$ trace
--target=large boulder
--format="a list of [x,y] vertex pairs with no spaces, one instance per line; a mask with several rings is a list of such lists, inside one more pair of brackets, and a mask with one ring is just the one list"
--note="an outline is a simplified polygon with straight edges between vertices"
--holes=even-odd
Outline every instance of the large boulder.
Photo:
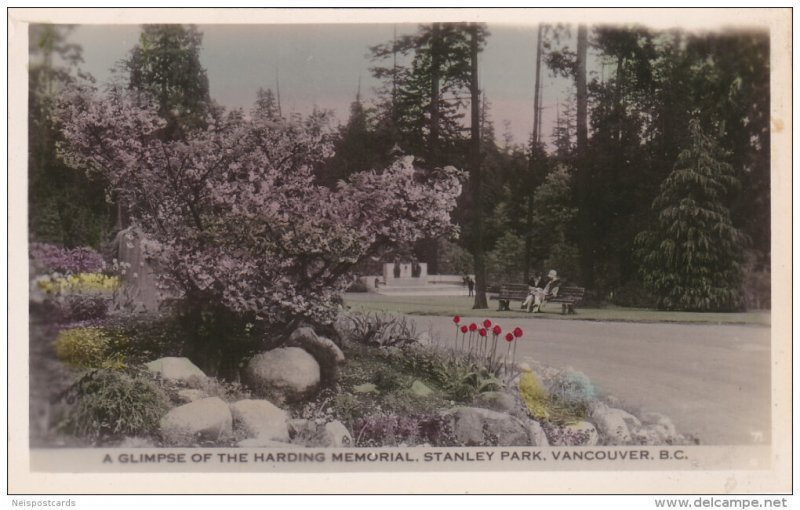
[[321,381],[323,385],[330,385],[335,382],[338,371],[338,367],[346,361],[344,353],[332,340],[317,335],[314,330],[308,327],[302,327],[295,330],[291,335],[287,344],[289,347],[298,347],[306,351],[311,354],[320,366],[320,371]]
[[289,425],[292,443],[308,447],[350,447],[354,445],[353,439],[350,433],[344,425],[338,421],[334,421],[326,423],[319,423],[309,420],[290,420]]
[[248,363],[245,375],[252,388],[260,395],[265,396],[279,402],[298,400],[311,395],[318,389],[321,380],[320,367],[314,357],[303,349],[296,347],[287,347],[271,350],[254,356]]
[[632,440],[631,430],[634,430],[641,426],[640,420],[626,411],[608,406],[598,402],[591,407],[590,420],[596,425],[598,430],[604,439],[604,443],[618,445],[625,444],[629,444]]
[[473,406],[488,409],[500,412],[513,412],[517,407],[517,403],[515,398],[511,395],[509,393],[496,391],[480,393],[475,399]]
[[167,444],[179,446],[189,446],[208,441],[213,442],[230,437],[232,433],[232,416],[227,404],[218,397],[212,397],[193,402],[173,409],[163,417],[160,423],[161,436]]
[[195,385],[203,382],[206,378],[206,374],[186,357],[165,357],[150,362],[146,364],[146,368],[151,372],[158,375],[166,381],[191,385]]
[[230,408],[235,426],[249,438],[258,438],[276,441],[289,441],[289,436],[287,422],[289,417],[287,413],[266,400],[253,400],[247,399],[231,404]]
[[418,397],[428,397],[435,392],[420,380],[415,380],[412,384],[409,390],[412,394]]
[[646,412],[640,416],[642,424],[631,428],[632,442],[636,444],[657,445],[689,444],[687,438],[678,433],[673,423],[669,418],[662,414],[654,412]]
[[528,446],[532,443],[528,427],[519,419],[508,414],[481,408],[467,407],[457,407],[444,412],[443,415],[448,421],[456,439],[464,446]]
[[528,432],[531,442],[530,441],[531,446],[536,446],[545,447],[550,446],[547,436],[539,422],[532,420],[527,421]]
[[323,426],[321,446],[330,447],[348,447],[353,446],[353,438],[345,426],[339,421],[332,421]]

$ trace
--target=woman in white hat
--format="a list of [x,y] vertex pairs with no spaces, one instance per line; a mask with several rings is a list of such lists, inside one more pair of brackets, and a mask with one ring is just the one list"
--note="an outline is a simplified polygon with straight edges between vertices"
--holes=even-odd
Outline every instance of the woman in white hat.
[[560,281],[556,271],[551,269],[547,276],[547,283],[545,284],[543,289],[535,289],[533,304],[529,311],[538,312],[540,311],[541,305],[547,297],[553,297],[557,295]]

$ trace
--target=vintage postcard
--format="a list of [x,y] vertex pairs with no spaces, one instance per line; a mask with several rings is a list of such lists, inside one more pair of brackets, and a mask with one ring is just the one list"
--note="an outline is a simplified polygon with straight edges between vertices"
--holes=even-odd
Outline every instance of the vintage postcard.
[[791,490],[791,9],[114,9],[9,9],[9,292],[9,493],[784,493]]

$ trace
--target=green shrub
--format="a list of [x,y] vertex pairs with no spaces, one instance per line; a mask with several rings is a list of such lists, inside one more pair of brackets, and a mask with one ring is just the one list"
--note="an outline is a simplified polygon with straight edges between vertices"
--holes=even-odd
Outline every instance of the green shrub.
[[62,361],[76,368],[98,368],[103,367],[112,368],[121,366],[124,362],[123,356],[118,351],[126,342],[124,337],[115,334],[105,329],[96,327],[82,327],[60,331],[54,345],[56,356]]
[[535,374],[531,371],[525,371],[520,375],[519,388],[520,394],[530,413],[535,419],[540,420],[546,419],[550,416],[547,407],[548,396]]
[[595,399],[597,395],[596,389],[587,376],[580,372],[569,370],[558,373],[549,383],[549,392],[555,404],[566,408],[567,413],[579,417],[585,415],[589,402]]
[[145,317],[129,316],[127,317],[118,317],[108,321],[108,330],[113,331],[115,336],[129,339],[118,347],[119,351],[130,364],[142,364],[166,356],[184,356],[186,352],[186,343],[189,333],[182,328],[177,320],[171,317],[149,316]]
[[414,322],[403,316],[375,312],[377,313],[353,313],[346,316],[343,324],[347,330],[346,337],[353,342],[364,345],[384,347],[409,345],[417,342],[418,335]]
[[149,435],[157,430],[160,419],[168,409],[166,396],[145,373],[128,370],[96,369],[87,373],[66,391],[67,404],[72,404],[60,426],[63,431],[94,441],[118,438],[124,436],[136,436]]

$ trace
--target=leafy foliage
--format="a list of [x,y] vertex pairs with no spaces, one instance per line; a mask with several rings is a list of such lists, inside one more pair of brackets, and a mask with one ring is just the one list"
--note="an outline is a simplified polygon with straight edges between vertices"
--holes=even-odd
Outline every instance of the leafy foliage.
[[115,346],[115,350],[132,365],[145,363],[162,357],[171,356],[180,357],[186,355],[187,332],[182,328],[178,320],[169,316],[151,316],[143,317],[122,315],[112,317],[104,321],[104,328],[111,332],[113,336],[128,339],[128,341]]
[[401,361],[403,365],[409,372],[431,380],[441,387],[446,397],[454,401],[467,403],[472,401],[479,393],[499,390],[504,386],[497,373],[498,369],[492,370],[464,357],[456,356],[447,356],[436,351],[421,349],[416,349],[405,352]]
[[61,331],[58,335],[54,345],[56,356],[65,363],[78,368],[111,368],[123,365],[124,359],[119,353],[120,349],[128,341],[124,337],[117,335],[103,328],[95,327],[80,327]]
[[427,444],[434,446],[457,446],[458,444],[452,430],[450,420],[437,414],[405,415],[390,414],[384,415],[370,416],[356,421],[354,429],[356,433],[356,446],[369,447],[397,446],[401,444],[408,446]]
[[725,205],[727,195],[737,184],[730,165],[724,161],[725,153],[720,150],[715,140],[704,133],[698,120],[693,120],[689,126],[691,144],[680,154],[672,172],[662,185],[660,194],[652,204],[658,215],[653,229],[643,232],[637,239],[641,247],[642,275],[645,284],[658,298],[660,308],[672,310],[713,311],[735,311],[742,307],[741,274],[743,235],[732,223],[729,209]]
[[29,244],[29,253],[34,272],[42,274],[55,272],[65,274],[88,273],[95,273],[105,269],[106,265],[102,255],[91,248],[87,247],[67,248],[55,244],[34,242]]
[[400,346],[416,342],[418,336],[415,323],[407,317],[392,314],[375,312],[377,313],[350,313],[343,317],[343,321],[347,330],[348,339],[359,344],[375,346]]
[[118,277],[97,273],[79,273],[63,276],[56,273],[35,278],[33,291],[41,297],[41,312],[51,321],[83,321],[105,317],[112,303],[114,293],[121,287]]
[[112,439],[127,435],[147,435],[157,430],[160,418],[167,412],[167,400],[165,395],[145,374],[129,370],[118,370],[101,368],[90,371],[69,388],[66,394],[67,403],[72,404],[61,426],[63,430],[93,441],[99,441]]

